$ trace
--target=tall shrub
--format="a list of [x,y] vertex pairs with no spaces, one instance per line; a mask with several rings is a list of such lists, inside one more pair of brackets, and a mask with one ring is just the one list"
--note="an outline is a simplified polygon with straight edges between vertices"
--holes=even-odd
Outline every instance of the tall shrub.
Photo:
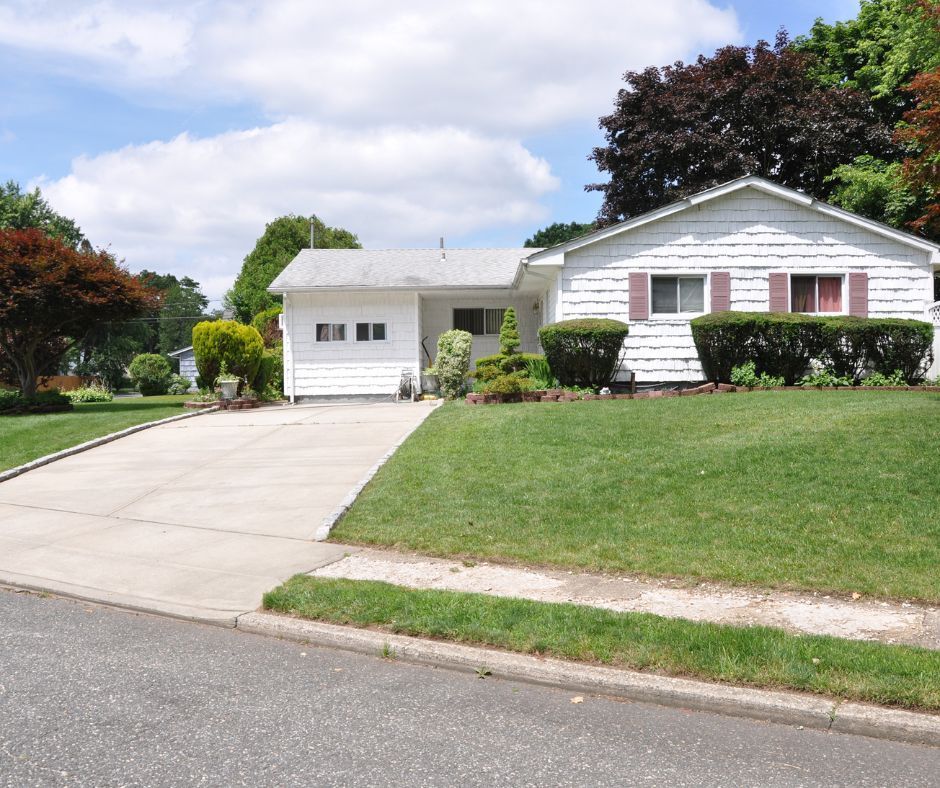
[[256,378],[263,352],[263,341],[259,333],[255,328],[232,321],[204,321],[194,327],[192,337],[195,359],[199,377],[197,384],[201,387],[212,387],[220,373],[223,361],[228,372],[250,383]]
[[867,348],[869,364],[873,371],[889,376],[896,370],[900,370],[909,384],[918,383],[924,378],[933,361],[933,345],[934,327],[929,323],[917,320],[884,318],[878,320],[878,330],[870,332],[867,338]]
[[278,327],[279,317],[283,311],[281,305],[277,305],[256,314],[253,318],[251,324],[260,334],[266,348],[270,348],[282,343],[282,330]]
[[608,385],[616,375],[624,342],[629,330],[627,324],[609,319],[586,318],[563,321],[542,327],[539,331],[539,338],[552,373],[563,386],[581,386],[598,388]]
[[461,395],[465,387],[472,349],[472,335],[465,331],[454,329],[442,333],[438,340],[438,351],[434,366],[442,394],[445,398],[452,399]]

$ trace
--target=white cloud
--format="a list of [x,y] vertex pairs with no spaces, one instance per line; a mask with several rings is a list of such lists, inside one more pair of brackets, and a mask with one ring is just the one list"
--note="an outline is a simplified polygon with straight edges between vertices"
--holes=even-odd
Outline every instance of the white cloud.
[[546,217],[538,199],[558,185],[547,164],[512,139],[494,138],[450,127],[413,129],[389,127],[352,132],[299,119],[292,119],[269,126],[199,139],[188,135],[75,160],[70,174],[58,180],[41,180],[38,185],[57,210],[75,218],[95,244],[107,244],[134,269],[146,268],[189,274],[203,283],[208,294],[217,298],[229,285],[241,261],[270,219],[288,213],[315,213],[328,224],[348,228],[368,246],[433,245],[440,234],[460,235],[488,227],[530,223]]
[[38,180],[57,210],[75,217],[94,243],[107,243],[134,268],[146,267],[194,275],[214,297],[226,289],[265,223],[287,211],[318,212],[326,222],[356,231],[367,245],[429,244],[442,232],[452,236],[531,225],[548,217],[541,198],[558,185],[546,162],[532,155],[523,142],[529,135],[551,133],[568,122],[589,123],[609,110],[625,70],[681,59],[741,37],[734,11],[699,0],[513,0],[471,0],[467,2],[360,0],[332,3],[291,0],[165,0],[158,2],[15,0],[0,7],[0,47],[16,50],[36,73],[55,73],[62,83],[84,82],[117,92],[133,104],[149,102],[176,109],[197,108],[203,116],[216,106],[250,107],[263,119],[259,128],[200,138],[188,135],[76,159],[66,177]]
[[536,131],[573,118],[596,117],[609,109],[624,70],[668,62],[741,36],[733,9],[718,9],[705,0],[666,0],[631,2],[604,0],[478,0],[470,2],[351,0],[341,3],[315,3],[292,0],[245,0],[241,2],[167,2],[149,7],[123,3],[47,3],[22,3],[0,11],[0,44],[44,53],[51,65],[71,69],[76,59],[93,65],[82,77],[124,88],[145,88],[196,102],[251,102],[278,117],[305,114],[338,123],[411,123]]

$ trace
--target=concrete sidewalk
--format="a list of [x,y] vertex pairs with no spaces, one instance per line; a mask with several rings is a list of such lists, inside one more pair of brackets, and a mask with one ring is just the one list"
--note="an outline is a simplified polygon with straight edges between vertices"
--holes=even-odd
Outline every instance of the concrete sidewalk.
[[432,404],[389,404],[300,406],[217,413],[156,427],[45,466],[0,484],[0,582],[70,594],[98,601],[216,623],[233,624],[237,615],[258,607],[262,594],[292,574],[309,571],[344,556],[345,547],[310,541],[325,517],[335,510],[347,493],[385,453],[432,411]]
[[350,555],[310,572],[313,576],[382,581],[412,588],[462,591],[559,603],[571,603],[622,612],[645,612],[670,617],[743,626],[760,625],[780,628],[792,633],[828,635],[850,639],[914,645],[940,650],[940,610],[933,606],[864,599],[847,599],[829,595],[725,586],[716,583],[682,584],[675,581],[609,576],[558,570],[537,570],[517,566],[455,561],[379,550],[347,548]]

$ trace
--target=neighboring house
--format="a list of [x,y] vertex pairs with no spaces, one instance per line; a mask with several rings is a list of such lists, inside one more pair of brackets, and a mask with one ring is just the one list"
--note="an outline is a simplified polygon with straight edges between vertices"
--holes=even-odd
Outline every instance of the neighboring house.
[[758,177],[748,176],[549,249],[303,250],[268,289],[284,297],[285,392],[291,397],[394,393],[403,370],[418,372],[434,356],[438,335],[451,328],[462,328],[474,334],[473,358],[497,352],[502,310],[511,305],[517,312],[523,351],[537,351],[539,326],[576,317],[610,317],[630,323],[623,366],[635,372],[640,383],[698,381],[704,377],[688,324],[696,315],[720,310],[781,311],[931,319],[940,325],[940,304],[933,303],[934,278],[940,271],[940,246],[821,202]]
[[197,391],[196,381],[195,383],[198,374],[195,359],[193,347],[190,346],[168,353],[169,357],[178,359],[179,363],[179,374],[184,377],[191,381],[190,391]]

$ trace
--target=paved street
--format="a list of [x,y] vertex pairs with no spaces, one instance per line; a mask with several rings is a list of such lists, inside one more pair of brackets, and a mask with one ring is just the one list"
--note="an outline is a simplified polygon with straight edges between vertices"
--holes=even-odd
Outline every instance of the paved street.
[[302,646],[224,629],[128,613],[77,602],[0,590],[0,785],[292,785],[296,784],[469,785],[936,785],[940,750],[590,697],[574,705],[570,693]]
[[110,603],[230,624],[238,614],[257,608],[263,593],[291,575],[316,568],[343,555],[345,548],[311,541],[324,518],[334,510],[367,470],[431,411],[431,404],[380,404],[283,407],[209,414],[153,428],[42,467],[0,484],[0,581],[72,594]]

